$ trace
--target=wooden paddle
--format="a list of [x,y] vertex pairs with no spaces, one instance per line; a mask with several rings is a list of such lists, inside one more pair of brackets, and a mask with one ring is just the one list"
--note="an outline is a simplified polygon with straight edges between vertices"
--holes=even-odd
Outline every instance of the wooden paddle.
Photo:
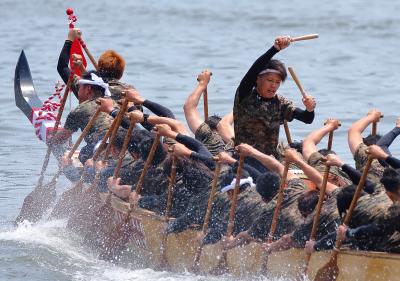
[[[377,122],[373,122],[372,125],[372,130],[371,134],[372,136],[376,136],[377,134]],[[385,117],[384,116],[383,113],[380,117],[381,118]]]
[[[44,161],[42,167],[40,176],[37,184],[35,188],[25,199],[20,212],[15,222],[17,223],[24,220],[28,220],[32,222],[36,222],[42,217],[44,213],[53,203],[56,198],[56,194],[55,187],[59,173],[58,173],[49,184],[43,186],[43,183],[45,172],[48,166],[52,149],[52,145],[48,145],[47,150]],[[60,105],[56,119],[53,132],[57,131],[61,121],[61,119],[65,106],[71,87],[73,79],[73,72],[71,71]]]
[[[94,240],[99,241],[98,237],[106,237],[102,226],[109,224],[113,216],[114,212],[111,205],[112,193],[110,191],[104,203],[102,202],[98,192],[97,191],[97,186],[100,180],[100,173],[96,173],[95,180],[87,191],[83,193],[81,197],[75,200],[81,203],[71,217],[73,223],[84,224],[86,225],[84,236],[85,241],[92,243]],[[128,148],[135,122],[131,119],[130,125],[127,132],[120,152],[118,157],[118,161],[114,170],[113,176],[114,180],[118,178],[120,170]],[[93,160],[96,161],[102,150],[102,144],[105,145],[106,141],[111,134],[118,120],[116,118],[107,133],[105,137],[104,137],[100,146],[93,157]],[[67,226],[73,226],[70,219]]]
[[153,159],[155,154],[156,149],[160,142],[160,135],[157,133],[151,148],[148,156],[144,165],[144,167],[141,174],[136,186],[135,191],[138,196],[139,194],[140,196],[145,177]]
[[[276,206],[274,210],[274,211],[271,223],[270,230],[266,238],[266,243],[271,243],[273,242],[273,238],[276,230],[280,211],[281,207],[284,197],[284,191],[287,179],[287,176],[289,168],[290,163],[289,161],[285,161],[284,169],[278,195]],[[261,273],[264,274],[267,272],[268,256],[269,255],[264,255],[263,258],[263,263],[261,269]]]
[[204,111],[204,119],[207,120],[208,120],[208,93],[207,87],[206,87],[203,94]]
[[[328,139],[327,150],[331,150],[332,149],[333,139],[333,131],[330,131],[329,134]],[[339,128],[341,125],[340,121],[338,124]],[[324,124],[325,126],[327,122],[325,122]]]
[[[339,274],[339,268],[337,262],[338,255],[340,251],[340,248],[343,242],[342,237],[337,236],[335,245],[331,255],[330,259],[323,267],[319,269],[313,281],[335,281]],[[369,169],[373,160],[371,154],[368,158],[367,162],[360,180],[355,192],[349,209],[346,214],[344,221],[342,225],[348,225],[350,221],[358,200],[360,196],[362,190],[365,184]]]
[[[226,238],[228,239],[232,236],[234,228],[234,221],[236,208],[240,185],[240,180],[242,175],[242,171],[245,157],[242,155],[240,155],[239,163],[236,174],[236,179],[235,186],[233,194],[231,201],[231,206],[230,208],[228,224],[226,234]],[[212,270],[212,273],[217,274],[222,274],[227,272],[227,250],[223,248],[221,257],[219,263],[216,268]]]
[[82,38],[80,38],[78,39],[82,47],[88,56],[89,58],[96,70],[98,70],[98,65],[96,61],[91,53],[88,49],[85,43]]
[[[122,248],[126,243],[129,235],[129,231],[124,231],[123,232],[124,228],[129,228],[129,224],[130,216],[133,211],[135,207],[135,202],[131,202],[128,209],[127,213],[121,223],[119,224],[110,231],[105,239],[103,244],[105,250],[100,254],[100,258],[108,260],[112,259],[116,253],[120,252]],[[146,175],[148,170],[151,165],[156,149],[160,142],[160,135],[157,133],[145,163],[140,177],[136,185],[135,191],[137,195],[140,195],[144,181]],[[111,202],[111,196],[107,199]]]
[[292,38],[289,40],[292,42],[307,40],[315,39],[319,37],[319,35],[317,34],[307,34],[309,35],[305,35]]
[[[167,197],[167,202],[165,214],[165,221],[167,225],[169,223],[172,206],[173,189],[176,181],[176,172],[177,168],[176,163],[176,156],[173,155],[174,150],[173,146],[171,146],[168,151],[169,151],[171,158],[172,156],[171,172],[169,180],[168,190]],[[166,245],[168,236],[166,232],[165,231],[162,235],[161,244],[161,255],[160,268],[165,269],[168,265],[168,263],[166,253]]]
[[[208,120],[209,115],[208,112],[208,92],[207,85],[203,93],[203,97],[204,113],[204,119],[207,120]],[[212,76],[212,72],[210,72],[210,76]],[[196,80],[199,81],[199,79]]]
[[[207,233],[208,229],[208,227],[211,215],[212,207],[217,189],[219,176],[221,171],[221,161],[220,163],[219,158],[218,156],[213,158],[216,163],[216,165],[210,193],[208,201],[207,209],[205,214],[204,223],[203,221],[202,232],[204,236]],[[200,243],[196,250],[193,264],[191,270],[192,272],[197,273],[199,272],[200,260],[203,247],[203,243]]]
[[117,133],[120,125],[121,125],[123,118],[128,106],[129,101],[126,97],[123,102],[119,113],[117,116],[117,120],[110,137],[109,142],[106,149],[104,157],[104,160],[107,161],[109,157],[111,150],[112,143],[113,143]]
[[299,80],[292,67],[288,67],[288,70],[297,86],[299,89],[301,93],[303,98],[306,98],[306,94]]
[[287,140],[289,146],[291,146],[292,142],[292,140],[288,124],[287,120],[284,120],[284,127],[285,133]]
[[[325,196],[326,188],[327,185],[330,168],[330,166],[326,164],[324,172],[322,186],[321,184],[318,202],[316,207],[316,211],[313,222],[310,238],[310,240],[315,241],[317,233],[319,223],[320,215]],[[309,264],[311,257],[311,253],[309,254],[307,253],[305,257],[305,261],[304,274],[305,276],[307,273]]]
[[[59,218],[66,211],[64,210],[69,210],[68,213],[74,208],[75,201],[78,200],[77,195],[81,193],[84,181],[88,175],[88,169],[85,165],[82,175],[77,183],[70,189],[64,192],[60,199],[57,203],[52,212],[49,218]],[[119,126],[120,121],[124,113],[123,113],[122,109],[114,120],[110,127],[107,131],[102,140],[99,147],[95,152],[92,158],[94,163],[95,163],[101,154],[105,145],[106,145],[107,141],[117,125]],[[90,194],[95,194],[98,183],[100,179],[99,173],[95,173],[95,178],[91,185],[85,193]]]

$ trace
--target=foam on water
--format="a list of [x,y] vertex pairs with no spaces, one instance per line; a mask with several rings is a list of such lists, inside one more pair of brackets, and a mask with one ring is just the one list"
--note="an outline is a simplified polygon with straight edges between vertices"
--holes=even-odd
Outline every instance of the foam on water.
[[[36,224],[32,224],[27,221],[20,223],[16,228],[0,230],[0,247],[18,249],[19,254],[14,252],[9,254],[4,253],[0,256],[0,260],[12,259],[16,262],[20,262],[19,257],[29,257],[33,267],[44,276],[49,273],[57,272],[58,276],[54,280],[64,280],[89,281],[93,280],[116,281],[128,281],[132,280],[139,281],[143,280],[150,281],[154,280],[165,281],[177,281],[229,280],[236,279],[231,276],[223,276],[215,277],[195,275],[188,272],[178,273],[173,273],[165,271],[157,271],[150,269],[133,268],[120,266],[98,259],[96,254],[81,244],[80,237],[71,232],[66,229],[67,220],[53,220]],[[275,279],[257,278],[257,280],[274,281],[289,281],[286,279]],[[13,276],[8,276],[7,280],[14,279],[19,279],[18,273],[14,273]]]

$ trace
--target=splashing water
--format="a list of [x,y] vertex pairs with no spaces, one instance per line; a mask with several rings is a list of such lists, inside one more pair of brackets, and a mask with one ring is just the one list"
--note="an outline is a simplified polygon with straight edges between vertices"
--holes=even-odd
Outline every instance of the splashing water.
[[[41,222],[35,225],[25,221],[21,223],[15,228],[9,229],[5,229],[0,232],[0,244],[3,249],[8,249],[0,254],[0,262],[4,264],[3,268],[8,268],[7,272],[0,272],[0,279],[15,280],[23,280],[27,278],[31,280],[52,280],[102,280],[111,281],[146,280],[183,281],[222,280],[230,280],[235,279],[231,276],[214,277],[204,276],[198,276],[187,272],[179,273],[173,273],[165,271],[155,271],[151,269],[124,267],[97,259],[97,254],[90,249],[82,245],[81,237],[80,237],[66,229],[67,220],[53,220],[55,221]],[[269,279],[257,278],[257,280],[280,281],[289,281],[282,279]]]

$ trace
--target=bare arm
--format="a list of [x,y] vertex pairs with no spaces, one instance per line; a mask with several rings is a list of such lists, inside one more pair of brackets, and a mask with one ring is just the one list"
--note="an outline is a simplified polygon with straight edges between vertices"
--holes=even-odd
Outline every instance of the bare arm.
[[269,244],[267,243],[262,244],[262,248],[268,253],[284,251],[294,247],[294,242],[292,238],[292,234],[287,234],[283,236],[278,240]]
[[311,155],[312,154],[317,151],[317,149],[316,145],[320,142],[322,138],[330,132],[337,129],[339,124],[338,120],[334,119],[329,119],[323,127],[314,131],[311,133],[304,139],[303,144],[303,148],[302,153],[305,160],[307,161]]
[[200,98],[202,94],[206,88],[210,80],[211,72],[206,70],[199,74],[197,79],[199,82],[193,91],[188,97],[183,107],[185,115],[186,120],[191,131],[195,134],[195,133],[199,127],[203,122],[199,112],[198,112],[197,108]]
[[[270,170],[275,172],[279,174],[280,177],[284,176],[283,175],[284,169],[284,165],[282,164],[277,160],[273,157],[265,154],[259,151],[251,146],[247,144],[241,144],[235,148],[239,151],[239,152],[245,156],[249,156],[253,157],[259,161],[266,167]],[[289,171],[287,176],[288,176],[288,180],[289,179],[297,178],[298,177]]]
[[153,125],[162,124],[166,124],[170,126],[175,132],[180,133],[185,135],[189,135],[189,133],[187,129],[184,125],[184,124],[179,121],[178,120],[165,117],[161,117],[153,115],[152,115],[147,118],[147,120],[148,122]]
[[[296,164],[304,173],[307,177],[319,187],[321,187],[323,179],[323,176],[314,168],[306,163],[298,154],[295,149],[287,149],[285,153],[285,158],[289,161]],[[327,194],[331,194],[333,190],[334,190],[339,187],[328,182],[327,184],[326,191]]]
[[375,110],[371,110],[368,114],[368,115],[360,119],[351,125],[348,132],[348,141],[349,147],[353,155],[355,154],[357,148],[363,141],[362,134],[365,129],[372,123],[374,122],[378,122],[381,116],[381,112]]
[[233,112],[230,112],[222,118],[220,122],[218,123],[217,128],[218,132],[221,136],[225,143],[227,143],[230,141],[231,141],[234,136],[234,130],[232,125],[233,123]]
[[233,238],[225,242],[224,247],[224,249],[228,250],[239,246],[248,244],[251,242],[257,241],[254,238],[249,235],[247,231],[242,231],[244,232],[241,232]]

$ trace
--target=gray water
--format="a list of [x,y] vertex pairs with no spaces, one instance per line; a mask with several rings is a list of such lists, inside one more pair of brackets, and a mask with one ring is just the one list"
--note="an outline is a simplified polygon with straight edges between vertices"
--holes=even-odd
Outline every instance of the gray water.
[[[24,49],[29,61],[36,89],[43,101],[53,92],[55,82],[59,79],[56,69],[58,56],[68,31],[65,8],[73,7],[88,47],[95,56],[107,49],[115,49],[125,57],[127,65],[123,80],[134,85],[146,97],[170,107],[179,119],[184,121],[182,106],[186,97],[196,84],[196,76],[202,69],[209,68],[214,73],[209,88],[209,103],[210,113],[226,114],[231,110],[235,90],[241,78],[255,59],[272,45],[274,37],[281,34],[297,36],[309,33],[320,33],[320,39],[296,43],[276,56],[288,65],[293,67],[307,92],[318,99],[316,119],[312,125],[305,125],[295,121],[289,125],[294,139],[302,139],[310,131],[321,126],[328,117],[338,117],[342,122],[342,127],[335,133],[334,148],[346,162],[353,163],[347,144],[347,130],[350,124],[375,107],[386,115],[377,128],[382,134],[392,128],[398,115],[400,86],[397,82],[399,76],[400,54],[399,50],[400,2],[387,0],[375,1],[350,0],[330,1],[325,0],[251,1],[168,1],[164,0],[142,1],[123,1],[117,4],[103,0],[89,1],[1,0],[0,5],[0,86],[0,272],[0,280],[209,280],[209,277],[194,276],[188,273],[176,274],[116,266],[97,259],[94,253],[80,245],[79,238],[65,229],[66,221],[41,222],[37,225],[24,224],[15,229],[11,223],[17,215],[25,197],[33,188],[38,177],[46,148],[35,136],[31,124],[14,104],[13,80],[15,67],[20,51]],[[292,80],[288,79],[279,91],[301,106],[301,96]],[[394,155],[400,155],[399,142],[395,141],[391,148]],[[57,169],[53,161],[48,170],[49,177]],[[68,184],[64,179],[59,184],[60,193]],[[210,278],[216,280],[232,278],[228,276],[223,278]],[[77,104],[73,99],[71,107]]]

